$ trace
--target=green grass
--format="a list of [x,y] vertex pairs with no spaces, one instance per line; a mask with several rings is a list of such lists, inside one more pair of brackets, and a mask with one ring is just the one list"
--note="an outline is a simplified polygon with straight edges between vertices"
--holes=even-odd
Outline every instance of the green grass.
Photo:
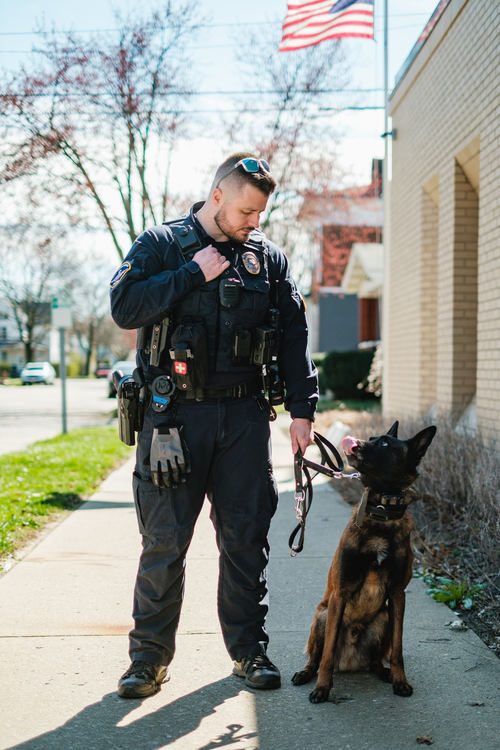
[[52,439],[35,443],[26,450],[0,456],[0,473],[2,480],[0,487],[0,557],[12,552],[36,529],[65,510],[74,509],[92,492],[119,462],[130,455],[130,448],[119,441],[116,426],[106,426],[76,430]]

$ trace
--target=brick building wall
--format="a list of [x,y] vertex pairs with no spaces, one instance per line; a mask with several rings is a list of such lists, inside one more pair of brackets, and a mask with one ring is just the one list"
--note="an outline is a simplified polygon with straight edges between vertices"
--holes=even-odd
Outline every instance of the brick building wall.
[[387,414],[418,415],[431,410],[458,417],[468,405],[475,403],[478,428],[488,437],[500,440],[500,224],[500,17],[498,0],[452,0],[391,97],[391,113],[397,136],[394,140],[390,211],[390,247],[385,289],[386,301],[384,328],[384,408]]

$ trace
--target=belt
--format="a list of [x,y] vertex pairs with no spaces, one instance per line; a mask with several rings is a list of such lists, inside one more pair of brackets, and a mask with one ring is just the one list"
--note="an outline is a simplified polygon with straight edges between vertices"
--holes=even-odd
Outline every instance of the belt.
[[262,383],[260,379],[256,379],[248,382],[223,388],[218,388],[212,387],[203,389],[203,396],[200,398],[194,398],[179,389],[176,390],[175,397],[187,401],[197,402],[212,399],[230,398],[234,399],[238,399],[256,395],[263,393]]

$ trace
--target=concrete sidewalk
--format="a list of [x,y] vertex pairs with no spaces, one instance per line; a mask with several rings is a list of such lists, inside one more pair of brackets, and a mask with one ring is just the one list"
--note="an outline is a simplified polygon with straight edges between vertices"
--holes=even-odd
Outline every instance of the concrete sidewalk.
[[379,750],[404,750],[418,747],[417,737],[432,736],[435,747],[444,750],[492,750],[498,748],[498,660],[472,632],[457,632],[445,627],[454,617],[449,609],[426,596],[423,583],[414,579],[408,589],[404,647],[407,673],[415,694],[409,699],[394,696],[391,687],[368,674],[336,676],[334,694],[338,700],[315,706],[308,702],[309,685],[294,688],[289,679],[305,662],[302,653],[315,607],[323,594],[328,566],[350,511],[326,482],[317,484],[303,552],[295,559],[289,558],[287,540],[294,522],[291,456],[288,439],[276,423],[273,427],[274,464],[280,487],[280,505],[272,526],[269,578],[271,601],[268,629],[271,639],[269,654],[282,670],[282,690],[259,693],[246,689],[242,680],[231,675],[232,664],[223,646],[216,611],[217,552],[206,506],[202,512],[188,556],[186,593],[170,680],[157,695],[143,701],[121,700],[115,693],[117,679],[128,665],[127,634],[131,624],[131,601],[140,545],[130,487],[132,460],[110,476],[91,500],[64,520],[0,580],[0,747],[36,750],[160,750],[208,750],[220,747],[271,750]]

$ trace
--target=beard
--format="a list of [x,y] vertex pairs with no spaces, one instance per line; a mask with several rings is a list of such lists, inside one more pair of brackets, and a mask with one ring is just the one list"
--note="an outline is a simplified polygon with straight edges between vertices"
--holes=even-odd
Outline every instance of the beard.
[[225,208],[223,205],[213,217],[215,223],[222,233],[230,240],[240,243],[244,243],[248,238],[249,234],[253,229],[253,227],[242,227],[236,228],[227,220]]

